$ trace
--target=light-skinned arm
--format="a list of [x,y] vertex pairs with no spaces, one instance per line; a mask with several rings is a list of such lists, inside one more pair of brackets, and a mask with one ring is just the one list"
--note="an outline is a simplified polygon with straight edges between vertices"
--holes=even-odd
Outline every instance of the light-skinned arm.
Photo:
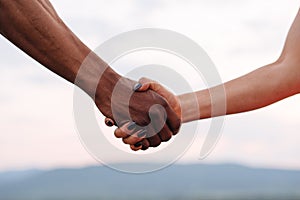
[[[267,106],[283,99],[294,95],[300,93],[300,13],[299,11],[290,29],[281,55],[275,62],[271,63],[243,76],[230,81],[216,87],[202,90],[195,93],[188,93],[177,96],[166,90],[163,86],[156,82],[146,78],[141,78],[142,87],[137,91],[141,92],[151,90],[155,91],[165,97],[177,113],[183,123],[217,116],[241,113],[261,108]],[[134,146],[135,143],[142,140],[134,137],[135,133],[127,129],[126,125],[116,129],[115,133],[116,137],[122,137],[126,144],[131,145],[131,150],[137,150],[141,149]],[[224,87],[225,93],[225,99],[220,95],[212,101],[211,95],[210,91],[214,91],[223,90]],[[226,99],[226,110],[217,111],[212,112],[212,107],[223,103]],[[127,137],[125,136],[131,133],[133,136]],[[199,111],[194,109],[198,107]],[[194,106],[196,102],[198,106]]]

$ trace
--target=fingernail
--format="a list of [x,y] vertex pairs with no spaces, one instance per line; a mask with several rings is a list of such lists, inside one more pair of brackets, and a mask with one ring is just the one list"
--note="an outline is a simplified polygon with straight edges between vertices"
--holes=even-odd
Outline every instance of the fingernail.
[[107,124],[109,126],[113,126],[112,122],[110,121],[108,121]]
[[140,83],[136,83],[133,88],[133,91],[136,91],[142,87],[142,84]]
[[146,130],[144,130],[136,135],[140,138],[141,138],[145,136],[146,134]]
[[130,122],[130,123],[127,128],[129,130],[133,130],[136,126],[135,122]]
[[142,144],[142,142],[137,142],[137,143],[133,145],[136,147],[140,147]]
[[110,127],[114,125],[112,121],[109,119],[106,121],[106,125]]

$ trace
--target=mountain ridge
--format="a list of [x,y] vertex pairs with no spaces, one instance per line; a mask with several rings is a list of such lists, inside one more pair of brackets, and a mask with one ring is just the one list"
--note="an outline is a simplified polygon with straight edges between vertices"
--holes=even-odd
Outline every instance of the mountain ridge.
[[[0,199],[14,200],[21,199],[23,200],[36,199],[127,199],[143,198],[158,199],[156,198],[173,199],[179,197],[179,199],[192,199],[200,197],[205,197],[214,199],[237,196],[247,196],[247,200],[251,197],[276,198],[281,197],[293,199],[300,199],[300,170],[284,170],[278,169],[256,168],[233,164],[196,164],[182,165],[176,164],[156,172],[141,174],[129,174],[117,171],[101,166],[99,167],[95,166],[71,169],[65,168],[46,171],[37,171],[26,177],[9,181],[5,184],[0,184]],[[141,163],[135,164],[119,164],[122,165],[146,165]],[[0,172],[0,181],[2,176]]]

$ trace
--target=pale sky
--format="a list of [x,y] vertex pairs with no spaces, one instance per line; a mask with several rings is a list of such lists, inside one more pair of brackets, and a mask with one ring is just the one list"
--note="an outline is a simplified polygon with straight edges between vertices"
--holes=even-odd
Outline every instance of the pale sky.
[[[204,48],[215,64],[224,82],[230,80],[276,60],[279,55],[289,28],[299,8],[299,0],[282,1],[237,0],[223,1],[219,0],[205,1],[169,1],[165,0],[133,1],[120,0],[104,1],[95,0],[75,1],[68,0],[64,1],[54,0],[52,2],[58,13],[75,34],[92,49],[113,36],[123,32],[141,28],[161,28],[175,31],[187,36]],[[2,37],[0,41],[0,95],[0,170],[35,168],[77,167],[97,164],[81,144],[75,129],[73,117],[73,86],[49,71],[23,53]],[[299,122],[300,118],[299,96],[295,96],[270,106],[256,111],[227,117],[221,139],[212,154],[204,161],[198,161],[199,148],[203,135],[199,134],[198,138],[187,153],[180,159],[180,163],[225,162],[231,162],[263,167],[290,168],[300,169],[300,160],[299,156],[300,148]],[[210,120],[203,120],[203,127]],[[107,134],[112,134],[113,129],[109,129]]]

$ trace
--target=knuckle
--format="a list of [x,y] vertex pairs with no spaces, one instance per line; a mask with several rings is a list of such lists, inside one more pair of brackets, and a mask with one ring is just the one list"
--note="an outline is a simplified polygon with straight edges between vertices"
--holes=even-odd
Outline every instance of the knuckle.
[[142,138],[138,138],[135,134],[134,136],[132,136],[130,141],[128,141],[132,144],[134,144],[142,140]]
[[133,145],[138,142],[137,138],[135,137],[129,136],[131,137],[128,137],[124,139],[126,143],[126,144]]
[[132,145],[130,146],[131,150],[136,151],[140,150],[139,149],[135,147]]
[[169,141],[172,137],[172,135],[170,134],[162,134],[160,135],[162,142],[166,142]]
[[161,144],[161,140],[157,138],[154,139],[154,138],[150,139],[149,138],[150,144],[151,147],[156,147],[160,145]]
[[122,139],[122,140],[124,144],[129,144],[127,139],[125,138]]
[[150,144],[148,140],[149,139],[143,139],[142,142],[142,150],[147,150],[149,148]]
[[114,132],[115,137],[117,138],[121,138],[120,134],[119,133],[119,129],[116,129]]
[[153,147],[158,147],[161,143],[161,141],[157,142],[154,142],[152,146]]

